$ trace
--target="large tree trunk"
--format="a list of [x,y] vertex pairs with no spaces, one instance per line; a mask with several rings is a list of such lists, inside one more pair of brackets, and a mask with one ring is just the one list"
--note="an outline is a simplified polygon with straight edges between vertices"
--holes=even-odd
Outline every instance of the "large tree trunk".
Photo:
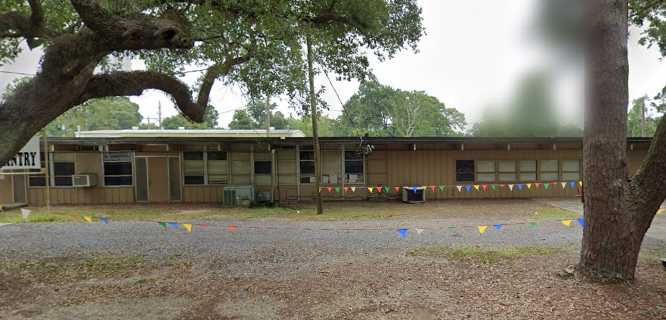
[[666,173],[665,165],[658,155],[665,150],[662,135],[666,135],[666,125],[662,121],[648,156],[637,175],[629,180],[626,149],[626,129],[628,98],[628,62],[627,55],[628,13],[626,0],[591,0],[585,2],[587,6],[587,45],[586,49],[587,93],[583,155],[584,161],[585,221],[580,261],[578,268],[579,273],[589,279],[597,281],[625,281],[634,279],[638,256],[644,236],[659,206],[664,199],[664,193],[659,189],[660,181]]

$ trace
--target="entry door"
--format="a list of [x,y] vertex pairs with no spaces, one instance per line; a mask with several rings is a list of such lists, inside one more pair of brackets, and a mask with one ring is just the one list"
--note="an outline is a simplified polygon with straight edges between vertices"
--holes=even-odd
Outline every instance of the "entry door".
[[169,179],[169,175],[168,158],[164,157],[153,157],[148,159],[148,184],[149,202],[169,202],[170,198]]

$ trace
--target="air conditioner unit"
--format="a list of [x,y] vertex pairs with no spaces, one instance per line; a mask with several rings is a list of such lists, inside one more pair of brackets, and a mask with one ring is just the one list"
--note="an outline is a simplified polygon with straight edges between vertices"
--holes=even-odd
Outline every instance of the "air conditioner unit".
[[255,196],[254,187],[250,185],[245,186],[224,186],[224,204],[229,206],[233,206],[244,205],[244,203],[253,203],[255,200]]
[[95,187],[97,184],[97,176],[93,174],[83,174],[81,175],[73,175],[72,178],[72,183],[73,187]]
[[426,201],[425,193],[425,187],[403,187],[402,192],[402,201],[408,203],[422,203]]

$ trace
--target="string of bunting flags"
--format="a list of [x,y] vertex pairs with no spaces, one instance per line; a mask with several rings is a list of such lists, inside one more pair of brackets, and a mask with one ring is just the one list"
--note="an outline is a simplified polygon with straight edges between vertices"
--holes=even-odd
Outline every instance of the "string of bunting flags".
[[367,190],[368,193],[389,193],[392,191],[399,194],[403,189],[414,192],[418,190],[427,190],[433,193],[454,189],[458,192],[484,192],[508,190],[512,192],[515,191],[534,191],[539,189],[548,190],[555,190],[556,188],[565,189],[576,189],[583,186],[583,181],[570,180],[572,181],[529,182],[529,183],[518,182],[514,183],[493,183],[471,184],[443,185],[401,186],[388,186],[384,185],[368,186],[328,186],[320,187],[319,191],[331,193],[354,193],[358,191],[363,191]]

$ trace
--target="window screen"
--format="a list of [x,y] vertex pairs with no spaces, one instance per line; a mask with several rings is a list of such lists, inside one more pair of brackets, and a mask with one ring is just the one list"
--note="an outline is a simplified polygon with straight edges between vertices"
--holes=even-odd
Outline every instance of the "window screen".
[[75,162],[65,162],[59,161],[53,163],[53,174],[54,178],[53,178],[55,186],[72,186],[73,184],[72,175],[76,174],[75,173]]
[[540,164],[539,173],[539,180],[544,181],[554,181],[559,179],[559,170],[558,165],[559,165],[557,160],[541,160],[539,166]]
[[476,163],[476,180],[480,182],[492,182],[496,180],[495,167],[495,161],[489,160],[477,160]]
[[104,161],[104,184],[107,186],[131,186],[133,181],[132,158],[130,153],[105,153],[103,157]]
[[562,180],[579,180],[580,178],[580,164],[579,160],[563,160],[562,163]]
[[301,179],[301,183],[311,183],[311,177],[315,177],[315,173],[314,152],[312,151],[300,151],[300,160],[299,167]]
[[184,183],[190,185],[199,185],[205,183],[204,174],[205,176],[204,157],[204,152],[183,152],[184,166]]
[[474,181],[474,160],[456,160],[456,181],[465,182],[469,181],[470,182]]
[[522,181],[533,181],[537,180],[536,177],[536,171],[537,167],[536,160],[521,160],[519,163],[519,180]]
[[512,160],[500,160],[498,162],[499,180],[509,182],[516,181],[516,161]]
[[216,152],[207,152],[207,164],[208,184],[226,184],[228,181],[228,171],[227,152]]
[[364,158],[362,152],[352,151],[345,151],[345,183],[352,183],[350,184],[359,183],[363,183],[364,175]]

